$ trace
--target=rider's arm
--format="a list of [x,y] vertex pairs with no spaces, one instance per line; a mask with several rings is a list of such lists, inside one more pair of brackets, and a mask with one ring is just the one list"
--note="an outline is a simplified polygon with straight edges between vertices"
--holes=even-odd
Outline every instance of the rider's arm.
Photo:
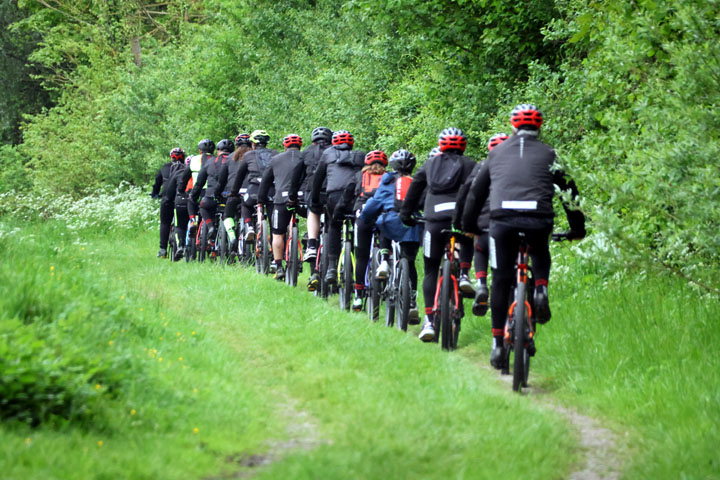
[[303,153],[303,160],[298,162],[294,167],[291,176],[291,182],[289,192],[289,198],[293,199],[297,198],[297,193],[303,182],[306,176],[306,167]]
[[221,168],[218,178],[218,183],[216,191],[218,195],[222,195],[225,190],[227,183],[229,172],[229,165],[232,160],[231,160],[224,163]]
[[320,203],[320,195],[322,188],[327,172],[327,163],[321,159],[320,163],[318,164],[317,168],[313,177],[313,184],[311,196],[311,204],[312,208],[316,208]]
[[155,181],[152,189],[151,196],[156,198],[159,194],[163,181],[162,168],[160,168],[157,172],[155,177]]
[[248,163],[244,160],[240,160],[240,164],[236,175],[234,183],[230,190],[230,196],[237,196],[246,176],[248,172]]
[[[586,235],[585,222],[585,217],[582,211],[567,201],[563,200],[563,206],[574,238],[582,238]],[[579,192],[575,183],[562,169],[556,169],[553,174],[553,183],[557,185],[561,191],[570,191],[572,202],[576,203],[579,196]]]
[[191,193],[191,197],[194,202],[197,203],[199,197],[201,192],[204,187],[207,180],[208,173],[207,172],[208,165],[211,163],[209,162],[201,168],[201,169],[197,177],[195,185],[194,185]]
[[262,204],[266,204],[268,200],[268,193],[274,181],[274,170],[271,165],[270,167],[266,169],[262,177],[257,195],[257,201]]
[[477,219],[481,212],[483,206],[487,200],[489,194],[490,178],[488,166],[486,161],[470,185],[461,218],[461,226],[464,231],[476,233],[477,227]]
[[192,176],[191,170],[189,166],[185,166],[185,168],[182,173],[177,183],[177,194],[183,194],[187,188],[187,184]]

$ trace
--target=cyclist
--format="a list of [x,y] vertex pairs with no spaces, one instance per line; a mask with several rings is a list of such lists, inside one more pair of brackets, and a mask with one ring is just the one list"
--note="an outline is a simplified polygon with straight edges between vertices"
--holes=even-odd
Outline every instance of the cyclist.
[[402,224],[398,215],[398,211],[405,197],[412,179],[411,175],[416,163],[416,157],[406,149],[399,149],[390,156],[389,163],[393,171],[386,173],[382,176],[381,182],[375,193],[366,203],[358,219],[358,223],[363,222],[369,225],[375,224],[384,238],[400,242],[401,256],[407,259],[409,264],[409,277],[411,285],[411,294],[409,310],[409,323],[414,324],[420,323],[416,304],[417,290],[417,271],[415,265],[415,259],[419,249],[419,245],[422,229],[418,226],[408,228]]
[[164,164],[157,172],[152,192],[150,197],[157,198],[162,198],[160,209],[160,249],[157,256],[161,258],[167,257],[167,247],[173,218],[174,200],[168,200],[168,192],[172,187],[169,180],[180,170],[184,167],[185,153],[183,149],[177,147],[170,150],[170,157],[171,161]]
[[[351,212],[349,206],[358,216],[368,200],[373,196],[379,185],[388,163],[387,155],[383,151],[375,150],[370,152],[365,156],[364,165],[361,171],[357,173],[352,183],[348,184],[343,197],[336,206],[334,216],[341,217]],[[352,307],[353,311],[360,311],[362,307],[364,294],[366,270],[369,262],[372,237],[374,225],[357,218],[355,228],[354,246],[356,262],[354,291],[355,295]],[[377,279],[387,279],[389,268],[387,261],[391,244],[389,239],[381,238],[380,243],[382,262],[376,274]]]
[[[311,196],[312,185],[314,174],[323,152],[331,144],[333,132],[329,128],[320,126],[313,129],[311,136],[312,144],[303,151],[303,163],[297,165],[293,175],[290,196],[290,202],[296,201],[308,203]],[[307,210],[307,247],[303,256],[304,262],[309,262],[311,273],[308,284],[308,290],[313,291],[317,288],[319,277],[316,271],[317,246],[320,230],[320,214]],[[323,204],[326,198],[323,190],[320,199]],[[300,214],[303,209],[299,209]]]
[[[338,259],[341,248],[342,216],[333,215],[336,206],[343,196],[343,192],[347,185],[353,182],[356,173],[363,168],[365,154],[361,151],[353,151],[354,139],[352,134],[345,129],[332,133],[332,146],[327,148],[323,153],[314,175],[310,204],[311,211],[319,215],[325,205],[330,215],[328,237],[328,243],[329,265],[325,280],[332,284],[337,284],[337,267]],[[321,195],[324,183],[327,178],[327,198],[323,202]]]
[[252,221],[254,213],[254,209],[257,202],[257,192],[263,173],[269,164],[272,157],[278,154],[277,150],[267,148],[270,137],[265,130],[256,130],[251,133],[249,139],[252,144],[252,149],[243,155],[238,167],[235,179],[230,189],[230,195],[238,196],[241,188],[246,186],[247,190],[241,205],[242,216],[246,225],[246,232],[245,241],[255,241],[255,235],[254,225]]
[[[569,190],[573,199],[577,199],[578,191],[575,185],[557,165],[555,150],[538,139],[543,119],[542,113],[533,104],[522,104],[515,107],[510,114],[513,136],[493,149],[471,186],[462,216],[462,225],[466,231],[477,233],[477,219],[485,202],[489,197],[490,207],[489,241],[491,255],[490,262],[493,269],[491,309],[493,342],[490,364],[497,369],[503,368],[504,355],[503,336],[519,242],[518,233],[523,231],[530,250],[535,288],[533,299],[535,321],[542,324],[550,320],[550,313],[547,288],[551,262],[548,241],[553,228],[554,211],[552,202],[555,184],[563,191]],[[583,238],[585,234],[585,218],[581,211],[572,209],[569,204],[563,203],[570,226],[569,238]]]
[[[477,221],[477,228],[480,233],[475,237],[474,248],[474,263],[476,275],[476,291],[472,309],[473,314],[479,316],[483,316],[487,313],[489,293],[487,286],[488,253],[489,249],[487,232],[489,224],[489,205],[487,201],[482,209]],[[457,202],[453,224],[458,229],[462,230],[461,225],[461,218],[467,195],[471,184],[484,162],[481,162],[475,165],[470,177],[466,180],[457,197]],[[494,148],[509,137],[503,133],[499,133],[492,136],[488,142],[488,152]]]
[[[434,321],[434,299],[437,286],[438,272],[444,253],[445,246],[449,240],[449,236],[441,231],[451,229],[456,202],[456,197],[464,181],[470,174],[475,164],[472,159],[463,155],[467,144],[467,138],[461,129],[451,127],[443,130],[438,137],[439,154],[428,159],[418,171],[408,189],[400,214],[403,224],[411,226],[416,223],[412,215],[418,208],[422,193],[426,193],[424,205],[425,229],[423,239],[425,277],[423,283],[423,290],[425,305],[425,321],[419,336],[422,341],[429,342],[435,338]],[[464,295],[475,294],[468,276],[472,254],[472,241],[466,236],[457,236],[457,242],[460,248],[460,274],[458,286]]]
[[199,173],[195,182],[190,196],[195,204],[201,194],[204,187],[206,187],[204,195],[199,205],[200,209],[200,213],[203,221],[208,224],[208,228],[212,226],[213,219],[219,203],[223,202],[222,191],[219,187],[219,180],[220,172],[234,150],[233,142],[228,139],[222,139],[217,145],[218,155],[211,161],[205,163]]
[[272,158],[262,177],[257,196],[259,203],[264,204],[268,203],[268,193],[273,185],[275,190],[274,203],[271,220],[272,246],[274,261],[275,278],[280,281],[285,279],[285,272],[282,261],[285,247],[285,236],[287,232],[291,216],[291,211],[288,206],[290,185],[295,167],[303,164],[302,154],[299,150],[302,146],[302,138],[296,134],[288,134],[283,140],[284,152],[277,155]]
[[[231,195],[227,188],[233,185],[240,165],[240,161],[245,153],[251,150],[252,142],[249,140],[250,134],[246,133],[241,133],[236,137],[234,142],[236,148],[232,157],[232,161],[226,161],[223,166],[220,172],[218,190],[222,192],[227,198],[225,210],[223,217],[223,222],[228,235],[231,253],[236,250],[237,240],[235,233],[236,219],[239,206],[243,197],[236,195]],[[240,194],[246,193],[241,190]]]
[[198,155],[191,156],[186,163],[186,166],[177,182],[177,195],[188,195],[187,207],[189,216],[189,222],[188,226],[189,230],[188,235],[193,235],[196,233],[198,209],[197,203],[193,201],[189,193],[193,188],[201,169],[207,162],[216,160],[213,154],[215,150],[215,143],[209,139],[203,139],[197,144]]

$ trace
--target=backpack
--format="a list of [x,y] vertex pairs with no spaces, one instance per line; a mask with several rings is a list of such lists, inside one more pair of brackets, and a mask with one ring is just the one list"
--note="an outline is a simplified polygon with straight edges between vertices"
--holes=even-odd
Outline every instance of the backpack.
[[462,156],[456,155],[440,154],[430,160],[430,165],[428,169],[427,176],[428,186],[432,194],[439,194],[455,192],[459,189],[464,180],[463,175],[463,167]]
[[398,176],[395,180],[394,207],[398,212],[404,200],[410,185],[412,183],[413,177],[409,176]]
[[372,174],[369,172],[364,172],[362,175],[361,186],[361,190],[360,194],[361,198],[366,199],[371,197],[379,186],[383,174]]

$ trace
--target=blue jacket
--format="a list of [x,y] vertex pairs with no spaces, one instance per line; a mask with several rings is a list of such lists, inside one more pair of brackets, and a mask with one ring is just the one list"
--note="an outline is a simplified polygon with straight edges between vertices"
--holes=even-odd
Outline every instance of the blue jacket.
[[393,240],[401,242],[419,242],[422,235],[422,226],[408,227],[402,224],[398,214],[394,209],[395,181],[397,174],[396,172],[388,172],[383,175],[379,186],[372,197],[368,199],[360,215],[361,220],[371,225],[375,223],[378,228],[384,236]]

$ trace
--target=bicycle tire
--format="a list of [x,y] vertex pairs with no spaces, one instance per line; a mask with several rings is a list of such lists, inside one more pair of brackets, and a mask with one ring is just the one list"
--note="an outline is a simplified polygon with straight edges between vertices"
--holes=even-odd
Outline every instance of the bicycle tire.
[[175,225],[172,225],[168,242],[169,250],[170,251],[169,256],[171,262],[176,261],[176,256],[178,248],[177,240],[176,235],[176,229]]
[[341,255],[340,267],[338,271],[340,272],[339,297],[340,308],[344,310],[349,311],[352,304],[353,282],[352,248],[352,243],[347,240],[344,243]]
[[525,344],[525,334],[526,330],[525,313],[525,283],[519,283],[516,288],[515,297],[515,303],[513,311],[513,348],[514,352],[513,365],[513,390],[518,392],[521,391],[523,381],[527,378],[525,371],[527,351]]
[[410,270],[408,258],[401,258],[398,268],[398,277],[396,293],[396,321],[398,329],[406,332],[409,321],[411,288],[410,281]]
[[368,274],[369,278],[368,279],[369,288],[367,294],[367,310],[369,319],[374,322],[378,321],[379,317],[379,304],[380,300],[379,283],[375,278],[378,265],[377,257],[379,254],[379,250],[375,250],[372,255],[369,264],[370,268]]
[[197,251],[195,231],[194,233],[191,228],[188,233],[185,251],[184,257],[186,262],[196,261]]
[[289,244],[289,257],[287,261],[287,265],[286,282],[292,287],[296,286],[299,272],[299,254],[298,239],[299,231],[297,225],[293,225],[290,231],[288,240]]
[[227,263],[229,259],[228,238],[226,230],[224,223],[220,220],[218,231],[218,240],[219,260],[223,264]]
[[318,290],[321,298],[327,298],[329,295],[329,285],[326,280],[326,276],[329,263],[329,255],[327,249],[328,234],[324,232],[321,236],[320,253],[320,259],[318,273],[320,277],[320,287]]
[[207,254],[209,229],[208,222],[202,221],[200,228],[200,236],[198,248],[198,261],[202,263],[205,261]]
[[269,224],[267,218],[263,222],[262,231],[262,235],[260,238],[261,243],[263,247],[262,251],[263,255],[264,273],[269,274],[270,269],[270,265],[272,261],[272,255],[270,243],[269,231]]
[[440,310],[441,342],[442,349],[450,351],[454,349],[453,340],[453,318],[451,304],[451,285],[452,281],[451,266],[451,262],[443,258],[442,271],[442,276],[440,288],[440,295],[438,301],[438,309]]

